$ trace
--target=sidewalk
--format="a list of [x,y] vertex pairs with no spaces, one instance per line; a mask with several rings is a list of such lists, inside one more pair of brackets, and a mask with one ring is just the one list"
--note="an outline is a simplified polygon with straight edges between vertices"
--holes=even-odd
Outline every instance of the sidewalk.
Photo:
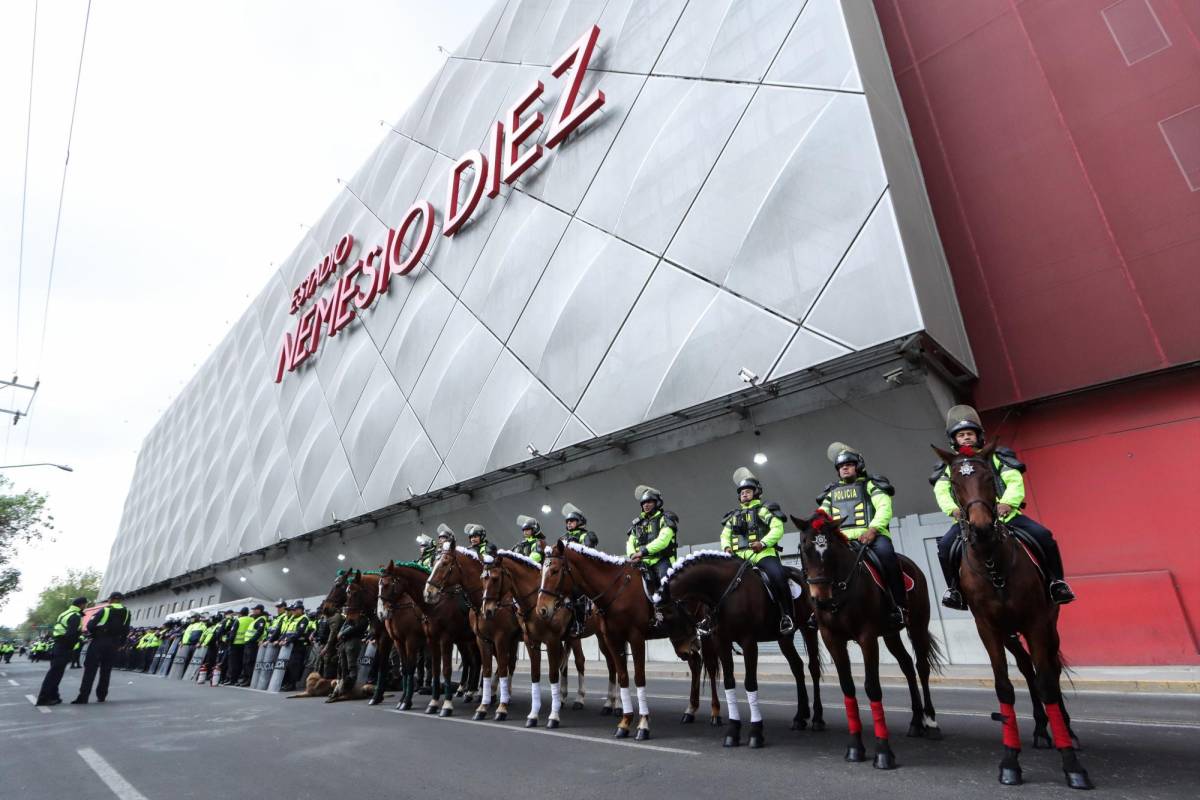
[[[1200,694],[1200,666],[1100,667],[1080,666],[1071,668],[1069,674],[1064,675],[1064,689],[1069,691],[1072,683],[1075,690],[1127,693],[1148,692],[1194,695]],[[990,689],[994,686],[990,667],[983,665],[948,665],[940,675],[935,674],[930,677],[931,686],[978,688]],[[647,677],[687,679],[690,675],[682,662],[653,661],[647,663]],[[759,681],[791,683],[793,679],[785,663],[773,660],[759,664]],[[904,677],[896,664],[880,664],[881,684],[886,685],[906,685]],[[836,683],[836,674],[832,665],[827,660],[823,665],[822,683]],[[1009,668],[1014,685],[1024,689],[1025,682],[1015,668]],[[863,671],[861,663],[854,663],[852,667],[857,683],[861,686]],[[739,683],[742,676],[741,658],[735,656]]]

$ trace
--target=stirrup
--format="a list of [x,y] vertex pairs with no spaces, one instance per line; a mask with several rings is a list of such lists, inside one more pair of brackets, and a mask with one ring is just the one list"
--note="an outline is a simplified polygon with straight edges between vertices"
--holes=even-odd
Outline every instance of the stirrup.
[[1075,595],[1068,584],[1062,579],[1051,580],[1049,587],[1049,593],[1051,598],[1056,604],[1063,605],[1068,604],[1076,599]]
[[781,614],[779,629],[779,634],[785,636],[795,632],[795,625],[789,614]]
[[945,607],[957,610],[967,610],[967,607],[959,591],[952,587],[947,587],[941,599],[941,604]]

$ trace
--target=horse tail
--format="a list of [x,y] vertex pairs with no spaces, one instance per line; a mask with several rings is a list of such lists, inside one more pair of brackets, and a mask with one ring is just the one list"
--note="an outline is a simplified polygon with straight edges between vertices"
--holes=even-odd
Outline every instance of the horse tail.
[[1075,673],[1073,668],[1059,649],[1056,654],[1056,658],[1061,669],[1061,674],[1065,676],[1072,689],[1076,689],[1073,678]]
[[927,660],[928,666],[931,672],[939,675],[943,674],[946,661],[945,655],[939,642],[935,637],[927,633],[926,638],[928,639],[927,654]]

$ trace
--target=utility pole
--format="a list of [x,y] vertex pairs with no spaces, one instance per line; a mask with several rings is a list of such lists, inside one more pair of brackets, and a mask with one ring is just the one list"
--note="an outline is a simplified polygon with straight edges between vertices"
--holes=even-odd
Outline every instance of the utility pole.
[[[28,392],[28,398],[23,411],[19,409],[14,409],[0,408],[0,412],[12,416],[14,425],[18,424],[21,418],[29,415],[29,410],[40,384],[40,380],[36,381],[31,385],[26,385],[19,382],[19,377],[15,374],[11,381],[0,379],[0,389],[7,388],[11,388]],[[19,401],[16,405],[20,405]]]

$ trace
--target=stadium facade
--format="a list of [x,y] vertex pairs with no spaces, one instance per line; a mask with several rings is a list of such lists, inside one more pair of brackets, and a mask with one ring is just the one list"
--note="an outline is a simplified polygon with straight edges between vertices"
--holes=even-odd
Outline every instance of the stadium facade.
[[[248,595],[304,597],[324,590],[337,567],[411,557],[418,532],[479,521],[499,544],[516,543],[515,516],[530,513],[557,531],[564,501],[582,507],[607,550],[621,551],[639,482],[659,486],[680,518],[683,544],[711,544],[733,499],[732,470],[749,464],[786,509],[804,513],[832,474],[824,449],[835,438],[865,449],[870,466],[897,484],[897,546],[923,564],[940,594],[932,540],[945,529],[925,481],[947,407],[972,399],[1030,463],[1031,512],[1057,531],[1082,599],[1065,614],[1067,655],[1085,663],[1195,663],[1200,560],[1155,544],[1121,558],[1095,504],[1149,511],[1136,492],[1154,485],[1152,460],[1179,446],[1196,467],[1199,336],[1194,316],[1199,282],[1182,265],[1198,263],[1196,112],[1196,22],[1155,2],[953,4],[934,14],[921,2],[834,0],[612,0],[608,3],[499,0],[458,48],[283,264],[143,443],[104,585],[129,592],[138,624],[190,607]],[[1096,645],[1132,590],[1162,605],[1162,630],[1136,633],[1136,653]],[[934,620],[954,662],[983,661],[969,616],[945,610]],[[1115,90],[1082,84],[1058,29],[1071,30],[1089,68],[1111,68]],[[1110,163],[1109,127],[1120,129],[1138,170]],[[1144,101],[1138,81],[1156,80],[1162,91]],[[1129,206],[1155,191],[1154,215]],[[1149,37],[1158,28],[1172,43],[1155,51]]]

